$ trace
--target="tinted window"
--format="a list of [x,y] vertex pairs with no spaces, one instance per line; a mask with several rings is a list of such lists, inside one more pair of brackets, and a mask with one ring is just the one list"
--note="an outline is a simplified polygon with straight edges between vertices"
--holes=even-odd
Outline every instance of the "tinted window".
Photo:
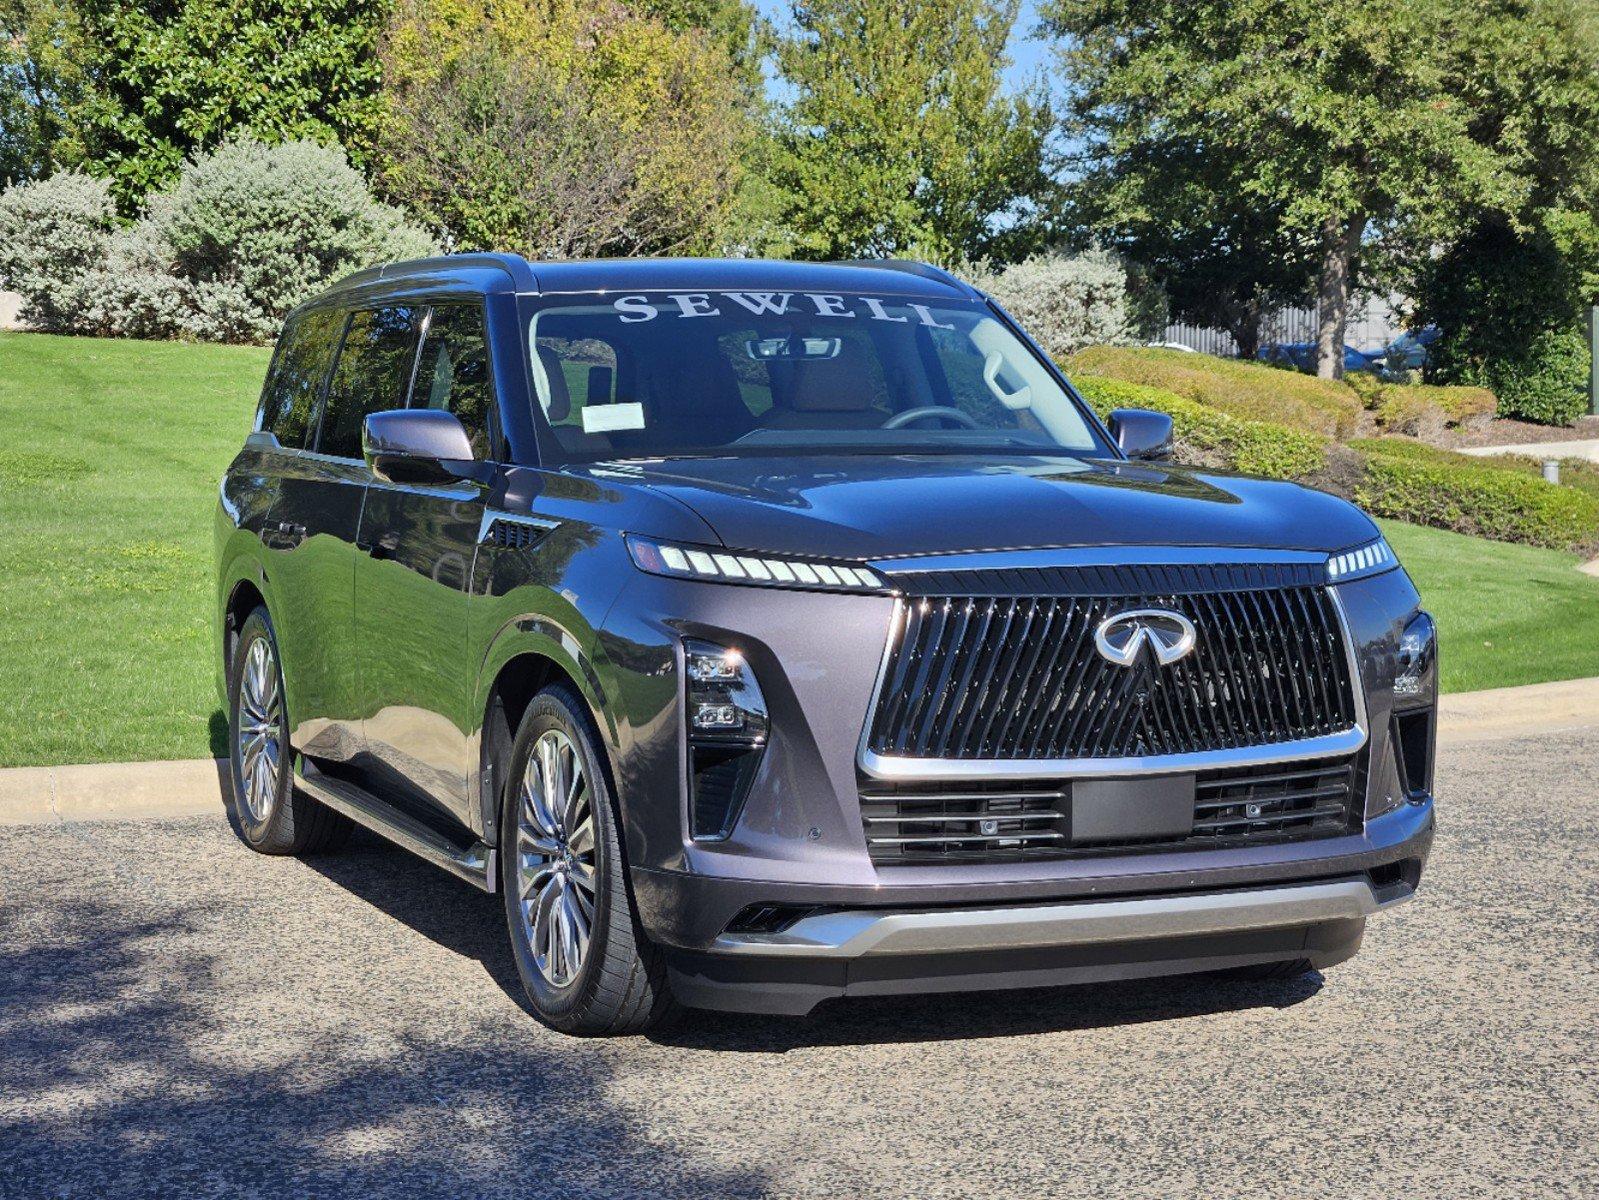
[[274,434],[284,447],[297,449],[305,448],[318,395],[329,368],[344,314],[333,310],[316,310],[292,319],[281,336],[270,374],[263,391],[259,428]]
[[369,413],[406,407],[409,382],[416,351],[418,310],[407,305],[353,312],[330,381],[318,445],[319,452],[340,457],[359,458],[362,419]]
[[492,458],[489,430],[493,399],[483,311],[477,304],[434,306],[425,337],[411,405],[454,412],[465,427],[477,458]]

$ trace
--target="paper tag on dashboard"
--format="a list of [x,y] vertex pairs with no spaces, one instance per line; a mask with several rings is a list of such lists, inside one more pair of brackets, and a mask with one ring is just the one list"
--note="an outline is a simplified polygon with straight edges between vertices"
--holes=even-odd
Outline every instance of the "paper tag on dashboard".
[[634,402],[585,406],[581,411],[582,425],[585,433],[601,433],[628,430],[640,430],[646,426],[642,403]]

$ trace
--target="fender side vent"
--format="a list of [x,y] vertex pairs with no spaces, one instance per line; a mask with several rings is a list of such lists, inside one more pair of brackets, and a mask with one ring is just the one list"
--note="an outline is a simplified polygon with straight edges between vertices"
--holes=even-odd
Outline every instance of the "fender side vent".
[[548,533],[549,529],[503,519],[496,519],[491,525],[484,540],[486,544],[500,548],[513,549],[529,549],[541,542]]

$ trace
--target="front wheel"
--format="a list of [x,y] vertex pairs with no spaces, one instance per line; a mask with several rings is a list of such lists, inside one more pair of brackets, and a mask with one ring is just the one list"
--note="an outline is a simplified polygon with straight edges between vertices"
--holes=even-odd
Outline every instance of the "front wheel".
[[264,608],[256,608],[244,622],[236,640],[229,678],[230,738],[230,781],[239,829],[247,845],[265,854],[299,854],[332,851],[347,841],[352,829],[351,821],[295,789],[281,663],[271,618]]
[[629,896],[611,796],[582,702],[569,688],[554,685],[535,697],[524,715],[513,743],[500,824],[501,882],[514,956],[523,985],[536,1014],[552,1027],[571,1034],[602,1035],[640,1032],[658,1023],[673,1011],[661,954],[642,934]]

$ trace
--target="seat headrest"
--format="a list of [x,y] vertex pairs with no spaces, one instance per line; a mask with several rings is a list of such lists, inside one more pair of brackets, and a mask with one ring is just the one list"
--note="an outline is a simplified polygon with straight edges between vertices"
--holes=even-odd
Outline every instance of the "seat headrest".
[[860,350],[849,341],[845,341],[836,357],[828,359],[800,360],[790,364],[790,378],[786,397],[788,407],[797,412],[861,412],[871,407],[872,397],[868,384],[868,373],[860,359]]
[[545,345],[537,345],[537,354],[548,383],[547,416],[552,423],[559,423],[567,419],[571,411],[570,394],[562,367],[562,361],[553,349]]

